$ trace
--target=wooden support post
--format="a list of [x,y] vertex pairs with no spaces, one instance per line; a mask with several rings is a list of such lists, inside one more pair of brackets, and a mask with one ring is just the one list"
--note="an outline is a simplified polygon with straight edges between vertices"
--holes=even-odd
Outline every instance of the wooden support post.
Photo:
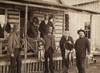
[[91,44],[90,42],[91,52],[93,50],[92,47],[93,49],[92,44],[93,46],[92,41],[93,40],[92,37],[93,37],[92,34],[93,32],[91,31],[95,30],[91,28],[93,28],[92,25],[92,15],[90,15],[90,25],[91,29],[90,32],[91,30],[90,34]]
[[28,20],[27,22],[28,18],[28,6],[26,6],[25,9],[25,46],[24,44],[25,48],[25,54],[24,52],[25,56],[25,71],[24,69],[25,72],[23,73],[26,73],[26,65],[27,53],[27,37],[26,39],[27,33],[27,24]]
[[0,56],[2,53],[2,42],[0,40]]
[[43,70],[44,64],[44,62],[41,62],[41,71],[45,71]]
[[65,12],[63,10],[63,31],[62,29],[63,33],[61,34],[64,34],[65,30]]
[[33,63],[33,71],[32,72],[36,71],[35,70],[35,63]]

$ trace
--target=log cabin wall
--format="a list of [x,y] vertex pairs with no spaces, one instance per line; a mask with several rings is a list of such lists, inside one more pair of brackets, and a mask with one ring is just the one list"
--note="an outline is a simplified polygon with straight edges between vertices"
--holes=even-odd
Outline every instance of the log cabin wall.
[[7,8],[7,13],[8,21],[11,25],[12,24],[18,23],[19,25],[20,21],[20,10],[11,8],[9,8],[8,10]]
[[58,47],[59,46],[59,42],[62,36],[64,29],[64,16],[63,12],[62,12],[55,14],[55,19],[54,17],[55,23],[55,34],[56,46]]

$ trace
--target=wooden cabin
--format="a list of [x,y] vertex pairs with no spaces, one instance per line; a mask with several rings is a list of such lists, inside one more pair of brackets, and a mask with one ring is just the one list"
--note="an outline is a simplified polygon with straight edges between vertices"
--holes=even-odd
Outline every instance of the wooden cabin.
[[[24,41],[25,39],[24,49],[21,53],[23,57],[22,62],[23,62],[22,71],[25,73],[30,73],[39,71],[43,71],[43,62],[38,62],[37,60],[37,56],[33,57],[34,55],[34,53],[28,53],[27,50],[27,42],[26,38],[27,32],[28,27],[26,26],[30,25],[27,23],[32,21],[32,17],[34,16],[38,17],[39,21],[39,24],[43,19],[44,21],[44,14],[54,15],[53,16],[53,23],[55,27],[55,34],[56,46],[58,49],[59,51],[59,42],[65,30],[66,29],[70,31],[70,35],[74,38],[74,41],[78,38],[77,31],[78,30],[82,28],[83,29],[85,29],[86,25],[85,27],[86,24],[90,25],[92,22],[91,18],[93,14],[94,15],[99,15],[100,13],[92,11],[86,10],[81,9],[69,6],[53,3],[41,2],[35,1],[31,2],[25,1],[0,1],[0,19],[4,20],[3,23],[3,27],[6,26],[7,23],[10,23],[12,25],[16,23],[18,23],[21,27],[23,24],[25,28],[25,32]],[[5,40],[7,40],[8,33],[4,30],[4,37],[2,38],[0,38],[0,63],[1,73],[8,73],[9,71],[9,66],[10,64],[8,58],[9,60],[7,53],[7,45],[5,44],[4,43]],[[62,67],[62,61],[61,56],[57,57],[59,56],[55,54],[54,60],[56,65],[55,68],[56,70],[60,70]],[[92,33],[94,28],[92,27],[95,25],[91,25],[91,33],[90,30],[85,30],[90,33],[87,33],[87,37],[89,37],[91,42],[92,42],[93,35]],[[30,59],[28,56],[30,55],[33,55]],[[22,20],[25,23],[21,24]],[[33,41],[37,43],[37,40]],[[92,44],[91,47],[92,49]]]

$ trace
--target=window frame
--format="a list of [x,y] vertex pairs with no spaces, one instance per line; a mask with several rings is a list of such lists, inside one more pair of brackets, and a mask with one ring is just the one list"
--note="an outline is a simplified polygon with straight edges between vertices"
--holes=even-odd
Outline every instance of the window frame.
[[[3,26],[6,26],[7,22],[7,9],[2,7],[0,7],[0,9],[4,9],[5,11],[5,25]],[[4,29],[4,38],[0,38],[0,42],[4,41],[6,38],[6,34],[5,36],[6,33]]]

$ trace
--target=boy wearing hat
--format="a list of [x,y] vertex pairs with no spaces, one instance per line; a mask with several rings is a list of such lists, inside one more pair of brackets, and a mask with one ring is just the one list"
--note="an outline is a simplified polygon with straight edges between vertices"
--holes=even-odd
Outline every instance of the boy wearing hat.
[[85,73],[85,66],[86,52],[87,49],[89,55],[90,53],[90,43],[88,39],[88,38],[85,37],[85,31],[82,29],[78,30],[77,32],[79,36],[80,37],[76,40],[75,44],[76,56],[76,62],[78,70],[78,73]]

